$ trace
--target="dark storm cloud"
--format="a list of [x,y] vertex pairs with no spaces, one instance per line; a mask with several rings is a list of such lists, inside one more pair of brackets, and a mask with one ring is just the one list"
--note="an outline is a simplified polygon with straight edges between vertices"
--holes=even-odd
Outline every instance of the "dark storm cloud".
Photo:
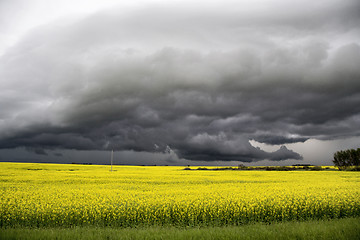
[[261,136],[256,136],[254,140],[258,141],[257,142],[269,144],[273,145],[277,145],[291,143],[304,142],[308,140],[310,138],[300,137],[293,137],[291,138],[282,136],[270,135],[259,135]]
[[91,150],[111,149],[169,153],[169,149],[180,158],[209,161],[218,160],[235,160],[248,162],[266,159],[272,160],[301,159],[300,155],[284,147],[274,152],[266,152],[251,145],[249,140],[270,144],[279,144],[303,142],[310,138],[321,139],[332,139],[360,135],[360,55],[359,30],[360,23],[358,15],[359,5],[356,1],[333,1],[333,5],[319,5],[276,8],[276,4],[265,8],[248,9],[226,6],[219,10],[211,5],[207,7],[175,7],[170,4],[166,5],[148,6],[130,13],[118,13],[119,9],[97,13],[72,23],[63,24],[53,23],[34,29],[0,58],[0,106],[0,148],[11,148],[23,146],[33,149],[68,149]]
[[180,153],[180,157],[183,157],[187,159],[209,161],[221,160],[249,162],[256,161],[260,159],[268,159],[278,161],[278,160],[295,159],[303,159],[300,155],[288,149],[284,146],[277,151],[271,153],[263,151],[261,149],[253,147],[246,138],[241,137],[237,137],[233,139],[228,139],[228,136],[222,132],[218,135],[199,134],[186,141],[186,145],[180,149],[186,149]]
[[34,148],[27,148],[27,151],[32,152],[38,155],[48,155],[48,154],[44,149]]

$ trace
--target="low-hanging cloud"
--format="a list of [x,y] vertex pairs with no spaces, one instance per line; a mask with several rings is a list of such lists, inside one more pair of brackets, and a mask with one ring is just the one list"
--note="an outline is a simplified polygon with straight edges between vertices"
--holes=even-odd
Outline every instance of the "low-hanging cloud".
[[38,149],[70,149],[89,150],[114,149],[152,152],[163,151],[168,147],[181,158],[192,160],[235,160],[248,162],[266,159],[272,160],[301,159],[300,155],[284,147],[272,153],[264,151],[251,145],[249,140],[270,144],[281,144],[303,142],[311,138],[326,140],[360,135],[360,59],[359,33],[360,19],[354,12],[360,5],[354,1],[334,1],[334,6],[293,9],[289,12],[281,9],[276,10],[247,12],[224,5],[221,12],[214,7],[189,6],[177,7],[170,4],[148,6],[126,14],[120,14],[118,9],[103,11],[66,24],[51,23],[40,27],[30,32],[0,58],[0,106],[0,148],[12,148],[23,146],[41,153]]

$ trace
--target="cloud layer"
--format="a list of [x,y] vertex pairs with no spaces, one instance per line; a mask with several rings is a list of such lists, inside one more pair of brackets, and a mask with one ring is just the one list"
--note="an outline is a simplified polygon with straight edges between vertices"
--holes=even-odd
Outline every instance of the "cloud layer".
[[92,150],[111,149],[153,152],[166,150],[168,145],[180,158],[209,161],[216,160],[235,160],[247,162],[267,159],[276,161],[288,159],[301,159],[300,155],[284,147],[275,152],[269,153],[250,145],[249,140],[270,144],[280,144],[303,142],[310,138],[326,140],[360,135],[360,25],[359,4],[355,1],[332,1],[332,6],[321,0],[318,4],[287,6],[287,1],[275,1],[271,4],[233,5],[227,2],[202,5],[155,4],[143,6],[133,11],[124,12],[117,8],[97,12],[80,19],[65,21],[60,20],[43,25],[31,31],[0,57],[0,148],[12,148],[23,146],[41,153],[40,148]]

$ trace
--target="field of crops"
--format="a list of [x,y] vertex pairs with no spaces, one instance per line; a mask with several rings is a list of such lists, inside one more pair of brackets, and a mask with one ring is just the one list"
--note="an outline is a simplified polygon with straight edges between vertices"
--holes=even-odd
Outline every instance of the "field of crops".
[[253,222],[272,222],[294,220],[324,219],[360,216],[360,172],[324,171],[296,171],[290,172],[268,171],[186,171],[181,167],[161,167],[115,166],[111,172],[109,166],[46,164],[18,163],[0,163],[0,227],[44,227],[59,226],[63,227],[78,226],[116,226],[127,227],[160,225],[191,226],[212,226],[235,225]]

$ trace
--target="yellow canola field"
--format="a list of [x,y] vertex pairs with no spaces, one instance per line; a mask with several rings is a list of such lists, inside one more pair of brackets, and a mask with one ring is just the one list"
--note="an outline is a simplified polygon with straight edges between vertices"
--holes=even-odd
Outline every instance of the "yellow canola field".
[[112,173],[109,166],[20,163],[0,163],[0,227],[27,226],[31,227],[62,226],[66,227],[87,225],[128,227],[152,225],[199,226],[211,225],[215,226],[256,222],[267,222],[348,217],[353,216],[360,216],[360,172],[324,171],[293,171],[289,172],[267,171],[186,171],[181,167],[114,166]]

